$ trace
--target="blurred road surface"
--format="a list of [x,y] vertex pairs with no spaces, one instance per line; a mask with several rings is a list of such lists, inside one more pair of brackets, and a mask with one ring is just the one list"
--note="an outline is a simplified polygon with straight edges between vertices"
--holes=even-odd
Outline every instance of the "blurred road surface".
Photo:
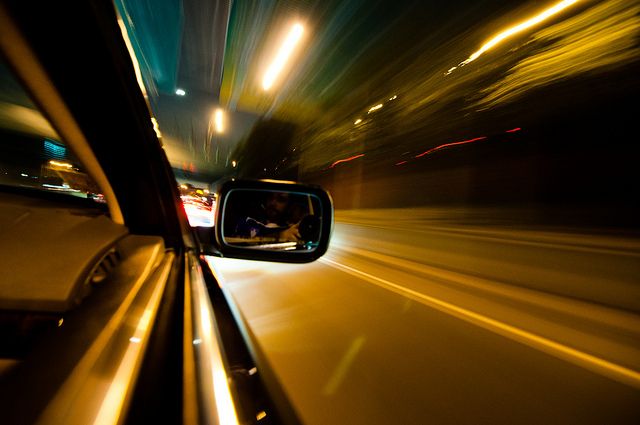
[[486,222],[469,224],[447,218],[456,216],[454,211],[417,209],[338,212],[330,251],[314,264],[298,265],[215,259],[210,261],[238,305],[260,347],[305,424],[542,423],[640,423],[640,240],[630,237],[500,226]]

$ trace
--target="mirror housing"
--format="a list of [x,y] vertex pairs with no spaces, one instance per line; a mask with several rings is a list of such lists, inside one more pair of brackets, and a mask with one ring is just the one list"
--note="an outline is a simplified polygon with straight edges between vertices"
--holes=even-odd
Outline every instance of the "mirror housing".
[[[333,226],[333,206],[329,193],[317,186],[300,184],[286,181],[266,180],[233,180],[223,183],[219,190],[216,207],[214,228],[208,230],[208,235],[204,235],[206,228],[195,229],[205,253],[232,258],[278,262],[305,263],[313,261],[325,254],[327,250]],[[214,241],[211,234],[212,230],[215,236]]]

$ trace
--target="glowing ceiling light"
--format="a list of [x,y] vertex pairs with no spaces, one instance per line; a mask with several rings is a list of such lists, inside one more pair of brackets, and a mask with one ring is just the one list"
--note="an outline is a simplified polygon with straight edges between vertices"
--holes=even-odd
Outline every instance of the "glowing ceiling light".
[[284,42],[280,48],[274,60],[265,73],[263,81],[263,90],[269,90],[272,86],[279,73],[281,72],[294,49],[296,45],[299,41],[303,33],[303,26],[300,23],[294,24]]
[[392,100],[395,100],[397,97],[397,95],[394,95],[390,98],[389,97],[390,102]]
[[187,92],[183,89],[178,88],[175,92],[176,95],[180,96],[184,96],[186,93]]
[[224,129],[223,120],[223,110],[219,108],[215,111],[214,119],[215,125],[215,131],[218,133],[223,133]]
[[234,167],[234,169],[237,165],[237,163],[234,159],[232,162],[232,167]]
[[356,125],[362,122],[362,119],[359,118],[355,120],[354,125]]

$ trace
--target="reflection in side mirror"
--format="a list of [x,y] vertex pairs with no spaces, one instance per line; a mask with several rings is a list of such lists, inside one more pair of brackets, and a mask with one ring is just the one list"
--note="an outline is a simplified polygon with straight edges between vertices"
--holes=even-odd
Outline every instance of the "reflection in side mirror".
[[216,224],[216,238],[222,255],[230,257],[289,262],[307,262],[315,260],[326,252],[333,222],[333,211],[330,198],[325,191],[317,187],[277,181],[232,181],[224,184],[220,190]]

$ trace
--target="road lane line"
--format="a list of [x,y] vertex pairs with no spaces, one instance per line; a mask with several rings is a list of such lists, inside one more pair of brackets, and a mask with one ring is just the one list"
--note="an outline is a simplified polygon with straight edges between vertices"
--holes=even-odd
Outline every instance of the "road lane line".
[[447,313],[501,335],[569,362],[617,381],[640,389],[640,372],[621,366],[546,338],[469,310],[407,288],[397,284],[327,258],[323,258],[319,260],[328,265],[373,283],[385,289],[390,290],[401,295],[410,297],[441,311]]
[[379,264],[384,264],[388,267],[403,268],[407,271],[419,273],[437,281],[482,291],[512,300],[559,313],[565,314],[570,310],[573,316],[578,317],[583,320],[593,320],[597,317],[600,322],[636,335],[640,334],[640,316],[625,310],[620,310],[607,306],[595,304],[591,302],[577,299],[572,299],[565,296],[547,292],[543,289],[535,289],[521,286],[496,278],[484,277],[417,262],[417,261],[381,253],[367,249],[362,249],[349,246],[337,246],[332,248],[346,253],[364,257]]

